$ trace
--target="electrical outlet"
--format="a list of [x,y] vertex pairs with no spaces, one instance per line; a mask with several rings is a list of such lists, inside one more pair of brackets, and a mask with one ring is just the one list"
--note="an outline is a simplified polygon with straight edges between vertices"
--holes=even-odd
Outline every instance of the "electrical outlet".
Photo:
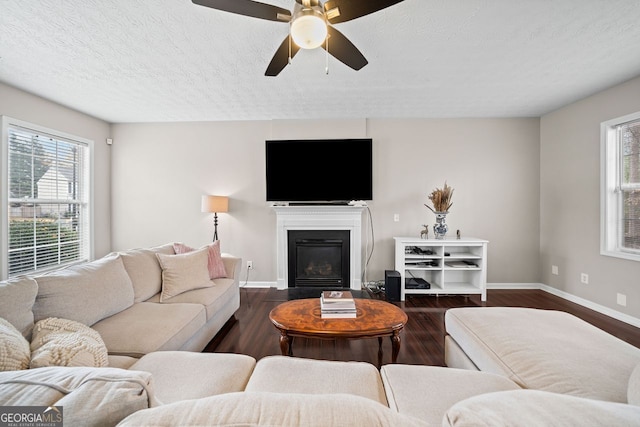
[[581,283],[586,284],[590,283],[589,282],[589,275],[585,273],[581,273],[580,280],[581,278]]
[[247,261],[247,269],[249,270],[253,270],[253,262],[251,261]]
[[557,275],[559,274],[558,267],[559,266],[553,265],[552,264],[551,271],[552,275]]
[[399,214],[395,213],[397,214],[394,214],[394,222],[398,222],[400,221],[400,217]]
[[626,295],[618,293],[617,294],[617,304],[622,306],[626,306],[627,304],[626,299]]

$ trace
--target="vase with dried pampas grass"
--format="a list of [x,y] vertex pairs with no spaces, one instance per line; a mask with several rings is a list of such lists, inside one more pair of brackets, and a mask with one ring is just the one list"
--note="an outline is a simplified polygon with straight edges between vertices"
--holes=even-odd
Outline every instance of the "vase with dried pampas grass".
[[444,187],[434,189],[428,197],[433,204],[433,208],[426,204],[424,205],[428,208],[436,215],[436,223],[433,227],[434,233],[436,239],[443,239],[448,231],[448,226],[445,221],[448,213],[452,205],[451,201],[453,192],[453,188],[447,185],[446,180],[444,186]]

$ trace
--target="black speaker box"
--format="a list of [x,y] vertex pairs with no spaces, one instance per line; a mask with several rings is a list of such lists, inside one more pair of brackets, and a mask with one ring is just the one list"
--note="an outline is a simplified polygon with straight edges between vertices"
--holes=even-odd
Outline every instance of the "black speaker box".
[[386,300],[390,302],[395,302],[400,301],[401,293],[401,277],[400,273],[394,270],[385,270],[385,288]]

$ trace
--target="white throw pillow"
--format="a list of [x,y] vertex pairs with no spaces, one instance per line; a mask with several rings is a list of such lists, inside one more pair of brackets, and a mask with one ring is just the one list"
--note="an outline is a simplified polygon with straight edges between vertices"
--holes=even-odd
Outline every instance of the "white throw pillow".
[[98,332],[83,324],[72,320],[56,318],[47,318],[36,323],[34,327],[31,345],[31,360],[30,367],[35,368],[53,366],[71,366],[104,367],[108,366],[108,352],[105,344]]
[[183,254],[174,255],[156,254],[162,269],[162,291],[160,297],[160,302],[190,290],[214,286],[214,283],[210,281],[208,266],[208,258],[209,250],[207,246],[201,249]]
[[[226,278],[227,276],[226,270],[221,256],[220,245],[220,241],[218,240],[206,246],[209,250],[208,257],[208,267],[210,278],[213,280],[219,278]],[[195,249],[188,246],[182,243],[174,243],[173,247],[175,254],[181,254],[194,251]]]
[[0,371],[11,371],[28,369],[31,354],[28,341],[24,337],[11,323],[0,317]]

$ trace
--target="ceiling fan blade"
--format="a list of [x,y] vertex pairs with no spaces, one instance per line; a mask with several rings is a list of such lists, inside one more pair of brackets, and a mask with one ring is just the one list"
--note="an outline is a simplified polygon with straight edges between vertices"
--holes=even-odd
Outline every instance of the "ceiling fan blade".
[[[278,48],[266,70],[265,76],[276,76],[288,65],[289,61],[289,48],[290,44],[289,37],[291,36],[287,36]],[[291,42],[291,59],[297,54],[300,49],[295,43]]]
[[399,3],[404,0],[329,0],[324,5],[324,10],[328,13],[330,24],[335,24],[351,20],[373,13]]
[[[333,56],[348,66],[355,70],[359,70],[368,64],[368,62],[362,54],[344,35],[334,28],[328,25],[328,33],[329,37],[328,48],[328,52]],[[322,47],[326,50],[326,43]]]
[[291,11],[271,5],[249,0],[192,0],[193,3],[199,5],[223,11],[268,20],[282,22],[288,22],[291,18]]

